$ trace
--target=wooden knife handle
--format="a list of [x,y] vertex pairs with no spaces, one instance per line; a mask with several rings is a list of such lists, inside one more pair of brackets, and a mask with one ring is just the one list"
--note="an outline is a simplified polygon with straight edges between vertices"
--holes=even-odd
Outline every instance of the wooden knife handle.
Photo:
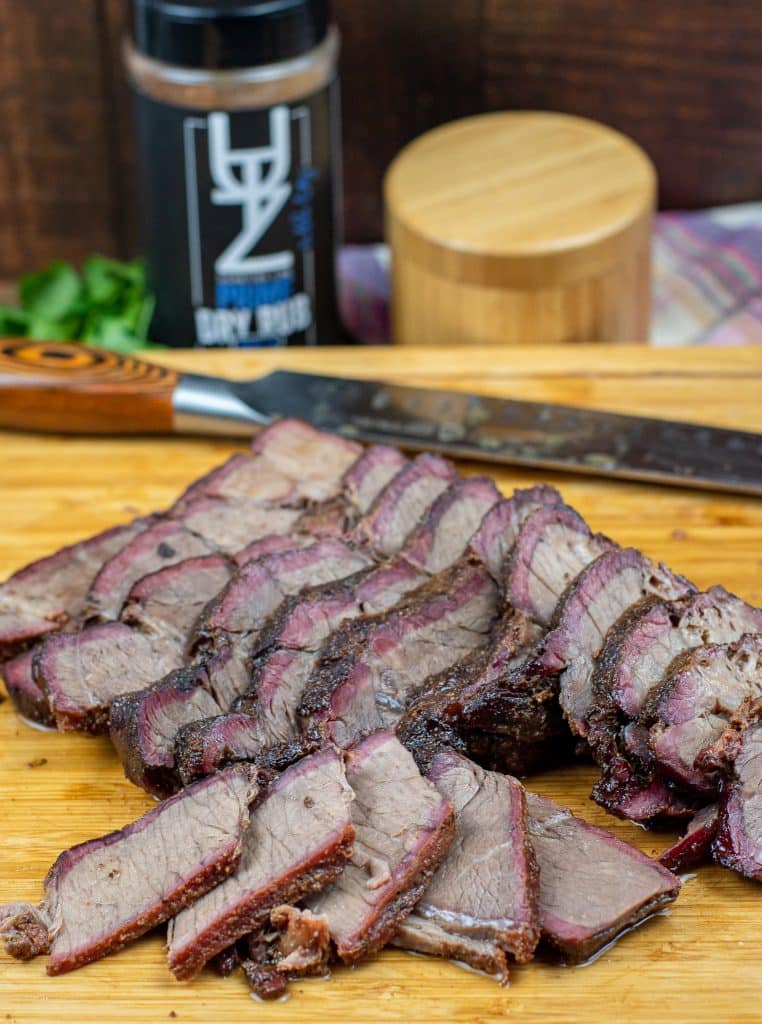
[[177,372],[130,357],[82,345],[53,342],[36,343],[23,339],[0,339],[0,427],[47,432],[111,434],[170,433],[173,420],[172,395],[178,380]]

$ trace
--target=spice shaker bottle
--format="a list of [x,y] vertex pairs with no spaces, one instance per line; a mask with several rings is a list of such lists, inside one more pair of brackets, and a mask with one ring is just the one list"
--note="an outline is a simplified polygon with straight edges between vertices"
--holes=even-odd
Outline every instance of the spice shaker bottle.
[[169,346],[249,346],[330,343],[341,338],[334,283],[340,189],[340,154],[337,62],[339,43],[336,28],[330,24],[326,0],[133,0],[133,32],[124,49],[135,100],[138,169],[142,196],[144,245],[149,283],[158,300],[150,337]]

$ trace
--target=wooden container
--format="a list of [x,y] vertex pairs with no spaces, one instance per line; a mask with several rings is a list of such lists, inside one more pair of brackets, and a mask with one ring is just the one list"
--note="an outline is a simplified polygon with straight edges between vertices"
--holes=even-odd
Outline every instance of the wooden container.
[[396,343],[442,345],[473,343],[635,342],[648,339],[650,311],[650,233],[656,190],[656,173],[646,154],[626,136],[595,122],[567,115],[538,112],[504,112],[463,119],[428,132],[403,149],[388,170],[384,183],[387,235],[392,251],[392,332]]

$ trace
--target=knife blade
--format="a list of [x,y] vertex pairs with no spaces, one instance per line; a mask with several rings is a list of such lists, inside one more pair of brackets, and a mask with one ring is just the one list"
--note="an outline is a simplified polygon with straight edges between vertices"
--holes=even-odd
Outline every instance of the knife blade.
[[138,360],[75,345],[5,341],[0,349],[0,425],[62,432],[179,433],[249,436],[276,417],[291,416],[307,420],[320,428],[363,441],[393,444],[412,450],[432,450],[459,457],[571,472],[691,486],[762,496],[762,434],[553,404],[277,370],[258,380],[234,381],[195,374],[180,374]]

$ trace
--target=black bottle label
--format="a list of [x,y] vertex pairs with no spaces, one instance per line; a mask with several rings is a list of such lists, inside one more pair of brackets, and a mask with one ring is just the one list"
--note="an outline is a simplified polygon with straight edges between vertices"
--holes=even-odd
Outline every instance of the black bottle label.
[[328,343],[338,341],[334,275],[336,194],[338,173],[337,80],[301,101],[263,109],[227,112],[176,107],[136,92],[139,160],[148,276],[158,303],[150,334],[155,341],[175,346],[234,347]]

